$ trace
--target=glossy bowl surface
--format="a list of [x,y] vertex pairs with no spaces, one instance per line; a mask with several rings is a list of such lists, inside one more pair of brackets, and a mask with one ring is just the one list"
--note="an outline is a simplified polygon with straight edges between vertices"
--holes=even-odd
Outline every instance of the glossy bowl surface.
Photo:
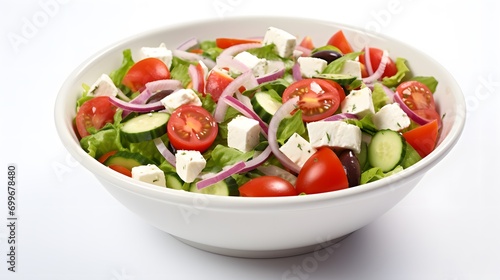
[[[216,253],[241,257],[280,257],[313,251],[330,245],[375,220],[395,205],[413,189],[428,170],[437,164],[453,147],[462,133],[465,121],[465,104],[462,91],[452,76],[438,62],[416,49],[398,40],[345,25],[304,18],[270,17],[244,17],[220,20],[202,21],[160,28],[125,39],[99,52],[83,63],[69,75],[59,91],[55,106],[55,123],[62,143],[74,158],[90,171],[115,198],[133,212],[154,226],[195,247]],[[412,167],[387,178],[361,186],[340,191],[296,197],[262,198],[224,197],[198,194],[157,187],[124,176],[102,165],[84,152],[80,146],[72,125],[75,114],[75,103],[81,92],[82,83],[92,84],[101,73],[108,73],[120,65],[124,48],[131,48],[133,54],[137,54],[140,47],[158,45],[163,42],[170,48],[174,48],[191,37],[196,37],[202,40],[220,37],[250,37],[263,35],[269,26],[281,28],[301,38],[307,35],[312,37],[313,42],[326,42],[335,31],[342,29],[356,50],[368,45],[388,49],[392,57],[398,56],[406,58],[412,71],[417,75],[434,76],[439,82],[435,97],[441,115],[445,115],[438,145],[435,151]]]

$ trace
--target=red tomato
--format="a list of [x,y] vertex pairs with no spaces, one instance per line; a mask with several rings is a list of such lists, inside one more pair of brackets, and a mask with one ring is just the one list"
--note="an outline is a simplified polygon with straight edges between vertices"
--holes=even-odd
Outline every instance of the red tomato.
[[109,165],[108,167],[120,173],[129,177],[133,177],[132,176],[131,170],[127,169],[127,168],[120,165]]
[[205,83],[205,92],[206,94],[210,94],[212,96],[213,100],[217,102],[220,96],[229,83],[231,83],[234,79],[220,70],[213,68],[209,73]]
[[75,123],[79,136],[82,138],[91,134],[87,130],[91,128],[100,129],[107,123],[113,123],[114,119],[114,115],[117,109],[109,100],[109,96],[99,96],[91,99],[82,104],[77,113],[75,119]]
[[305,36],[302,40],[300,44],[300,46],[310,50],[313,50],[315,47],[313,43],[312,38],[309,36]]
[[320,193],[344,189],[349,187],[348,179],[343,166],[336,154],[328,147],[322,147],[306,161],[297,177],[296,186],[297,193],[304,193],[309,194]]
[[411,110],[421,117],[425,119],[430,120],[437,119],[439,127],[441,123],[441,118],[439,114],[436,110],[434,97],[432,93],[425,84],[417,81],[408,81],[402,83],[396,88],[396,92],[407,106]]
[[[373,72],[377,70],[383,55],[383,50],[376,48],[370,47],[368,49],[370,53],[370,60]],[[397,72],[397,68],[395,64],[391,58],[390,57],[383,74],[382,77],[390,77],[394,76]],[[362,53],[359,57],[359,61],[365,68],[366,70],[365,62],[366,62],[364,53]],[[365,70],[364,74],[362,70],[362,76],[363,74],[367,75],[362,77],[366,77],[369,73]]]
[[340,103],[344,100],[346,96],[344,88],[338,83],[332,80],[326,80],[331,84],[338,90],[340,100],[339,98],[339,101]]
[[98,161],[103,164],[104,164],[105,161],[110,157],[118,152],[119,151],[113,150],[115,151],[111,151],[106,153],[100,157],[99,157]]
[[338,30],[328,41],[327,44],[336,47],[344,54],[350,53],[354,51],[353,50],[350,44],[346,38],[342,30]]
[[167,124],[167,134],[172,145],[175,149],[182,150],[196,150],[202,152],[208,149],[215,139],[218,132],[218,127],[216,122],[208,111],[200,106],[192,105],[183,105],[173,111]]
[[146,83],[153,81],[170,78],[170,72],[167,66],[164,62],[159,59],[155,58],[145,58],[135,63],[128,71],[122,80],[122,84],[126,86],[135,92],[140,90],[144,87]]
[[338,108],[340,103],[340,96],[339,91],[330,81],[316,78],[310,78],[308,79],[303,79],[294,83],[287,87],[283,93],[282,99],[283,103],[295,96],[299,96],[300,98],[298,103],[299,107],[302,111],[302,119],[307,122],[316,121],[324,118],[333,115]]
[[287,196],[294,196],[298,194],[295,188],[291,183],[280,177],[276,176],[263,176],[252,179],[246,183],[239,187],[240,196],[249,197],[264,197]]
[[254,39],[253,39],[233,38],[216,38],[216,46],[222,49],[225,49],[235,45],[250,43],[260,43],[261,41],[262,40]]
[[408,131],[403,133],[403,136],[407,142],[415,149],[422,158],[426,156],[433,151],[437,142],[438,130],[438,121],[435,119],[430,122],[424,125],[420,126]]

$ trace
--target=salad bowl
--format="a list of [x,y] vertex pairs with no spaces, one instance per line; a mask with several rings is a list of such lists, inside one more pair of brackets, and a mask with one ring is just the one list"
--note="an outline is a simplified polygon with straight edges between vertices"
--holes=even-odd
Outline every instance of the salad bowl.
[[[255,258],[288,256],[318,250],[329,246],[370,223],[400,202],[419,182],[426,173],[450,152],[462,133],[465,121],[465,102],[460,88],[449,72],[434,60],[418,50],[404,43],[388,37],[341,24],[310,19],[279,17],[243,17],[191,23],[160,28],[125,39],[99,52],[84,62],[68,76],[61,88],[55,103],[55,123],[60,139],[70,154],[88,170],[116,200],[153,226],[196,248],[224,255]],[[191,37],[206,40],[218,37],[253,37],[261,35],[271,25],[291,32],[298,37],[310,36],[314,42],[326,42],[335,31],[342,30],[358,50],[367,44],[391,50],[393,54],[407,59],[412,70],[416,74],[433,76],[440,82],[434,95],[439,113],[444,116],[437,145],[434,151],[411,167],[380,180],[352,188],[324,193],[289,197],[236,197],[201,194],[160,187],[130,178],[108,168],[87,154],[81,147],[73,125],[75,114],[75,104],[82,91],[82,83],[91,84],[103,73],[108,73],[120,66],[122,50],[129,48],[134,53],[144,46],[154,46],[164,42],[170,48],[174,48]]]

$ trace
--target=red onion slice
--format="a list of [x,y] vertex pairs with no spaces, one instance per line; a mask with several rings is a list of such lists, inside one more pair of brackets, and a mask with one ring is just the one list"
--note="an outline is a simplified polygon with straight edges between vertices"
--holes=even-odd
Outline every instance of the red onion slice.
[[195,90],[199,92],[202,92],[203,89],[201,89],[202,85],[202,81],[200,76],[199,78],[198,72],[195,65],[191,64],[190,64],[188,68],[188,73],[191,79],[192,87]]
[[389,56],[387,51],[385,49],[381,58],[381,59],[380,63],[376,71],[371,75],[367,77],[362,79],[364,83],[372,83],[376,81],[381,78],[385,70],[387,64],[389,60]]
[[268,144],[268,147],[258,155],[255,157],[245,162],[245,168],[238,172],[240,173],[247,172],[253,170],[259,166],[266,161],[268,157],[272,154],[272,150],[270,146]]
[[[378,84],[381,86],[385,93],[388,99],[392,102],[394,101],[394,95],[395,95],[394,91],[389,88],[383,84],[381,83]],[[365,85],[373,91],[376,83],[370,83]]]
[[269,62],[270,64],[269,66],[273,68],[266,74],[262,76],[257,77],[256,79],[259,84],[276,80],[283,77],[285,73],[285,66],[283,62],[281,61],[273,61],[272,65],[270,60]]
[[226,56],[219,56],[216,60],[216,66],[221,69],[228,68],[231,70],[233,70],[237,71],[241,73],[248,71],[250,68],[240,61],[233,58],[234,57]]
[[302,53],[301,57],[302,56],[306,57],[311,56],[312,50],[309,49],[305,47],[298,45],[297,45],[295,49],[301,52]]
[[[227,86],[223,91],[218,99],[222,99],[226,96],[233,96],[234,93],[239,90],[239,88],[243,86],[248,83],[251,78],[255,79],[251,71],[246,71],[236,78],[230,83]],[[226,102],[218,102],[214,114],[214,119],[219,123],[223,121],[227,110],[227,106],[228,106]]]
[[241,52],[246,51],[250,49],[262,47],[262,44],[260,43],[246,43],[244,44],[240,44],[229,47],[225,49],[220,53],[219,57],[223,57],[227,56],[232,57]]
[[180,44],[176,49],[179,50],[184,51],[188,51],[192,49],[197,48],[199,47],[199,43],[198,39],[193,37]]
[[151,93],[154,93],[163,90],[172,90],[174,91],[182,88],[182,82],[178,80],[174,79],[161,79],[163,80],[158,80],[146,83],[145,86]]
[[368,75],[369,76],[373,75],[373,68],[371,62],[371,57],[369,47],[365,47],[364,50],[365,64]]
[[239,172],[244,168],[245,168],[245,163],[242,161],[239,162],[225,169],[218,173],[211,174],[205,177],[201,180],[196,183],[196,186],[198,190],[199,190],[214,184],[229,177],[230,176]]
[[142,113],[146,113],[164,109],[164,106],[160,101],[152,103],[146,104],[135,104],[127,102],[124,101],[118,98],[112,96],[108,98],[110,98],[110,102],[114,105],[124,110],[124,111],[128,111]]
[[299,63],[295,63],[292,68],[292,73],[293,79],[296,81],[298,81],[302,80],[302,76],[300,68],[300,64]]
[[297,174],[300,172],[300,168],[297,164],[292,161],[285,155],[279,150],[279,145],[277,139],[277,132],[280,122],[285,118],[289,116],[293,111],[297,109],[297,104],[300,96],[295,96],[284,103],[275,113],[273,117],[270,122],[269,126],[268,141],[273,153],[276,157],[283,165],[284,167]]
[[196,62],[200,60],[204,62],[207,67],[207,68],[212,69],[216,65],[215,61],[201,55],[195,53],[191,53],[186,51],[179,50],[175,49],[177,50],[172,50],[173,55],[187,61]]
[[153,140],[158,150],[163,156],[171,165],[175,167],[176,165],[176,159],[174,154],[168,150],[168,149],[164,143],[161,138],[157,138]]
[[268,126],[254,111],[250,109],[246,106],[240,101],[232,96],[225,96],[223,99],[228,105],[234,108],[244,115],[244,116],[255,120],[259,122],[259,125],[264,136],[267,138],[268,132]]
[[295,175],[277,166],[273,165],[262,165],[257,167],[257,169],[265,175],[272,176],[277,176],[282,178],[288,181],[294,186],[297,179]]
[[357,116],[357,115],[350,113],[338,113],[340,114],[335,114],[326,118],[325,118],[321,121],[337,121],[347,119],[359,119]]

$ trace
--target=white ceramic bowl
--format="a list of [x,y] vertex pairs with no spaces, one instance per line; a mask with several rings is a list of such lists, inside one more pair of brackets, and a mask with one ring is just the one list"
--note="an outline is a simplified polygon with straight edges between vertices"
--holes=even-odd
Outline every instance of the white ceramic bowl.
[[[329,245],[368,224],[394,206],[413,189],[429,169],[436,165],[453,147],[461,135],[465,121],[465,104],[462,92],[454,79],[441,65],[418,50],[401,42],[381,35],[369,34],[362,30],[334,23],[299,18],[249,17],[197,22],[162,28],[129,38],[101,51],[79,66],[67,79],[61,88],[55,104],[55,121],[60,138],[71,155],[90,171],[119,202],[154,226],[195,247],[220,254],[244,257],[277,257],[309,252]],[[82,83],[90,84],[102,73],[108,73],[120,65],[124,48],[131,48],[134,54],[143,46],[154,46],[164,42],[172,49],[189,38],[212,39],[222,36],[229,37],[261,36],[270,25],[289,31],[300,38],[307,35],[311,36],[314,42],[326,42],[337,29],[342,29],[355,48],[359,49],[366,44],[388,49],[392,55],[407,58],[414,74],[435,76],[439,82],[435,97],[441,115],[446,114],[438,146],[431,154],[413,166],[397,174],[375,182],[349,189],[327,193],[293,197],[263,198],[225,197],[198,194],[157,187],[129,178],[111,170],[86,154],[80,146],[72,126],[72,120],[75,115],[75,102],[81,91]]]

